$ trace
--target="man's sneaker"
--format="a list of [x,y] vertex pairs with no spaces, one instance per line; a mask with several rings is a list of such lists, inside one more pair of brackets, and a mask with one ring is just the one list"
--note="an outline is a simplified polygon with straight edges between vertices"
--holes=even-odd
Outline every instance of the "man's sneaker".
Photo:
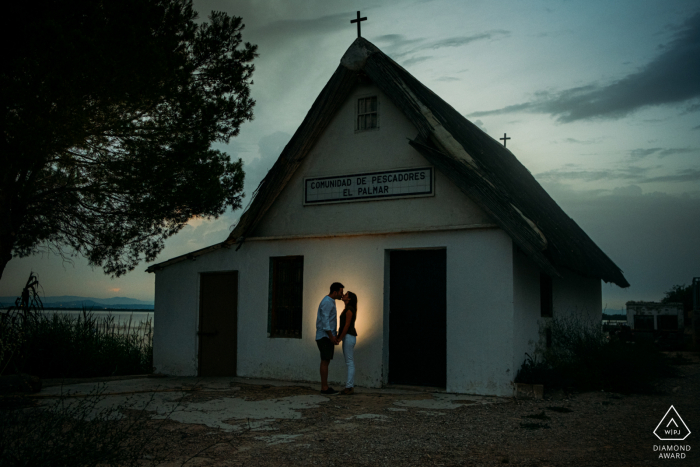
[[345,388],[341,393],[341,395],[354,395],[354,388]]
[[334,390],[333,388],[329,387],[329,388],[325,390],[321,390],[321,394],[328,395],[334,395],[338,394],[338,391]]

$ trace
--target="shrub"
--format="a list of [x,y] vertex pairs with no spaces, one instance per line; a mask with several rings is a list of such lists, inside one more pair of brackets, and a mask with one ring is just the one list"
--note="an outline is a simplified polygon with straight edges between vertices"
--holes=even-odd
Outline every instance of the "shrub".
[[130,466],[154,464],[163,460],[157,453],[165,450],[156,450],[155,438],[163,421],[153,422],[146,410],[149,404],[138,408],[130,402],[98,411],[97,406],[102,400],[103,387],[84,397],[72,398],[68,396],[61,396],[54,402],[42,407],[26,407],[0,410],[0,466],[29,466],[34,467],[115,465]]
[[588,322],[574,318],[554,318],[550,326],[552,343],[550,348],[540,350],[534,359],[528,355],[516,378],[516,382],[545,384],[549,389],[564,388],[574,388],[580,390],[604,390],[627,393],[653,391],[655,382],[659,377],[673,376],[675,372],[666,356],[650,342],[627,343],[617,340],[606,340],[599,322]]

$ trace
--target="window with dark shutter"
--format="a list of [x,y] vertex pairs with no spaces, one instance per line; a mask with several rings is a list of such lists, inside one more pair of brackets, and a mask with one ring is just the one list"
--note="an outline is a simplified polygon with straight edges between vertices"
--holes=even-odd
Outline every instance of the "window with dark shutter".
[[303,256],[289,256],[285,257],[270,257],[270,295],[268,331],[270,337],[285,338],[301,338],[302,316],[303,274]]

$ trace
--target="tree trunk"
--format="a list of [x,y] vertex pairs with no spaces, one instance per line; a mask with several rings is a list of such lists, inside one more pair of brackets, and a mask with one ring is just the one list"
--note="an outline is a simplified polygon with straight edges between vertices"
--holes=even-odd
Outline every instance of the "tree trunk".
[[0,279],[1,281],[5,267],[12,257],[12,251],[13,243],[11,235],[8,234],[4,235],[0,234]]

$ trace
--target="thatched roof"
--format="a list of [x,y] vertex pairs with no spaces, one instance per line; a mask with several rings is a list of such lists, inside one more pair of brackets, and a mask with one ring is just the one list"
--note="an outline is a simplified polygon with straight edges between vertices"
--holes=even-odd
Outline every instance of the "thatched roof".
[[258,188],[251,204],[227,239],[223,243],[150,267],[147,271],[152,272],[173,262],[193,257],[221,247],[241,246],[267,212],[356,84],[371,81],[399,108],[418,130],[418,137],[408,142],[496,221],[499,225],[542,271],[554,276],[559,276],[558,268],[565,267],[584,276],[594,277],[625,287],[629,286],[621,271],[553,200],[512,153],[469,121],[366,39],[358,37],[345,54],[339,66],[316,100],[302,123]]

